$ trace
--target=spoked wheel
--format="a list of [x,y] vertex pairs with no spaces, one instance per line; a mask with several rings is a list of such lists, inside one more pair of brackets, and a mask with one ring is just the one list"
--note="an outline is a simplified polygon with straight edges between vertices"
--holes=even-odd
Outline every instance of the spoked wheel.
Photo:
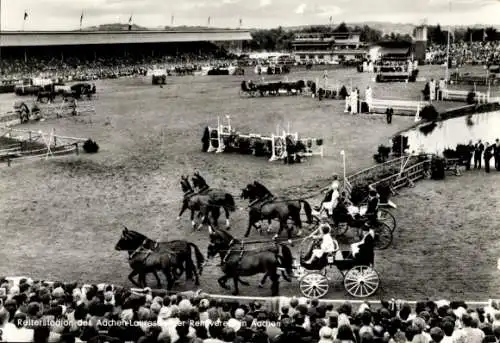
[[375,249],[381,250],[385,250],[386,249],[391,245],[393,238],[392,230],[391,229],[387,224],[383,223],[378,223],[378,225],[374,228],[375,234]]
[[325,275],[318,273],[309,273],[302,277],[299,282],[300,292],[301,290],[302,295],[308,298],[320,298],[324,296],[328,293],[329,285],[328,280]]
[[374,294],[378,290],[380,283],[380,279],[378,273],[372,268],[368,266],[355,266],[346,273],[344,280],[344,287],[347,292],[352,296],[358,298],[362,298],[370,296]]
[[392,213],[385,209],[379,209],[378,214],[378,221],[386,224],[390,227],[392,232],[394,232],[396,227],[396,220]]

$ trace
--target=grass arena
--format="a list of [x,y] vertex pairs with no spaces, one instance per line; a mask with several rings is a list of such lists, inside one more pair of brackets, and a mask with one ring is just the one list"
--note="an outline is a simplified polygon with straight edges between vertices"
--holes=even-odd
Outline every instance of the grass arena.
[[[124,225],[157,240],[186,239],[195,243],[206,253],[208,234],[206,229],[193,232],[188,214],[176,221],[182,198],[180,176],[199,170],[211,186],[226,190],[236,197],[238,209],[231,216],[231,233],[236,237],[242,237],[248,221],[247,203],[239,198],[243,186],[257,179],[277,194],[298,197],[315,194],[328,183],[333,172],[342,173],[341,149],[347,154],[347,174],[374,164],[372,157],[380,143],[387,145],[391,135],[413,124],[413,118],[396,116],[390,126],[381,115],[348,115],[344,113],[344,102],[332,100],[318,101],[309,97],[293,96],[244,98],[239,96],[240,81],[259,78],[248,71],[246,76],[168,77],[165,87],[152,86],[150,77],[97,81],[96,115],[52,119],[23,126],[28,129],[49,131],[53,128],[61,135],[93,138],[101,147],[99,154],[63,157],[0,168],[0,229],[3,244],[0,253],[0,275],[23,275],[50,280],[71,280],[128,284],[129,267],[126,254],[113,250]],[[458,177],[449,177],[444,181],[422,181],[414,188],[404,189],[393,200],[399,207],[391,211],[398,221],[392,245],[386,250],[376,251],[375,266],[383,283],[374,297],[413,299],[425,297],[454,298],[477,300],[500,296],[500,272],[496,265],[500,254],[497,210],[500,205],[500,193],[495,189],[500,175],[473,171]],[[302,164],[286,165],[280,162],[269,163],[267,159],[235,154],[208,154],[201,151],[201,137],[204,127],[217,124],[217,116],[231,115],[232,126],[242,133],[253,132],[268,135],[279,125],[307,137],[324,138],[324,158],[312,157]],[[424,82],[377,84],[370,81],[373,75],[349,69],[329,70],[329,79],[344,85],[352,84],[363,91],[369,83],[377,98],[399,98],[419,100]],[[220,288],[216,281],[220,272],[217,258],[205,267],[199,287],[209,293],[228,294],[232,292]],[[246,279],[252,286],[240,286],[241,295],[270,295],[269,287],[257,289],[259,275]],[[343,298],[346,294],[339,274],[334,274],[328,298]],[[292,71],[289,80],[322,78],[323,71]],[[280,281],[281,295],[298,295],[298,282]],[[420,76],[440,78],[443,73],[442,67],[422,67]],[[0,95],[0,109],[4,112],[11,109],[16,95]],[[182,280],[173,290],[198,289],[193,283]],[[253,231],[250,239],[272,238]],[[322,200],[319,196],[309,201],[313,206]],[[281,78],[266,76],[267,81]],[[154,285],[151,275],[147,280]]]

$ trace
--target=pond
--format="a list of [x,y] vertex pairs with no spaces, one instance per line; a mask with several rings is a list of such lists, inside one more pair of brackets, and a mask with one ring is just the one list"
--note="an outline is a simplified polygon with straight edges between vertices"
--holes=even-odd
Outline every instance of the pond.
[[426,134],[418,127],[402,133],[402,135],[408,137],[409,150],[417,152],[432,153],[442,155],[443,150],[447,148],[455,149],[457,144],[467,144],[471,139],[475,144],[480,138],[483,142],[494,143],[495,139],[500,138],[500,111],[481,113],[468,116],[459,117],[438,122],[435,128],[430,132]]

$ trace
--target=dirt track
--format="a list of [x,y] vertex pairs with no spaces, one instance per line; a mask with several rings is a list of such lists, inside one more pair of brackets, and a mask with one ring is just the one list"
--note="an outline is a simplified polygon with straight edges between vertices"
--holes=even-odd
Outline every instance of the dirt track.
[[[28,275],[38,278],[99,282],[104,281],[127,284],[128,267],[125,255],[113,250],[123,224],[156,239],[186,238],[196,243],[206,252],[206,232],[192,233],[187,214],[179,223],[175,221],[180,203],[179,176],[199,169],[212,186],[225,189],[238,196],[245,183],[258,179],[276,192],[303,196],[315,193],[332,173],[342,171],[340,150],[346,150],[348,172],[373,164],[372,156],[379,144],[388,144],[388,136],[412,123],[409,118],[395,118],[391,126],[386,125],[383,117],[350,116],[343,113],[343,103],[329,100],[321,102],[305,97],[241,98],[237,94],[242,77],[215,76],[211,77],[171,77],[163,89],[151,86],[149,79],[126,79],[97,82],[99,98],[96,102],[97,116],[86,117],[51,120],[31,125],[45,131],[55,126],[57,134],[94,138],[102,148],[98,155],[36,162],[0,169],[0,223],[3,245],[0,255],[0,275]],[[425,296],[482,299],[498,295],[500,274],[496,268],[498,252],[495,211],[498,206],[498,192],[491,191],[499,176],[494,173],[485,178],[482,174],[451,177],[445,182],[423,182],[393,200],[400,206],[395,214],[399,224],[393,246],[376,257],[377,268],[383,280],[383,289],[377,296],[413,298]],[[304,136],[325,138],[325,159],[314,158],[301,165],[289,166],[250,156],[205,154],[200,151],[202,130],[207,124],[216,125],[217,115],[231,114],[235,128],[242,132],[271,133],[278,124],[285,127],[289,121],[292,129]],[[382,98],[419,98],[423,83],[372,85],[376,96]],[[340,78],[343,85],[351,82],[363,90],[370,75],[340,70],[328,72],[330,79]],[[212,268],[205,269],[201,287],[207,291],[225,294],[214,281],[218,272]],[[239,209],[232,218],[234,235],[241,236],[246,225],[247,214]],[[269,289],[259,291],[254,287],[241,287],[244,295],[269,295]],[[322,71],[289,75],[289,79],[321,77]],[[297,284],[282,283],[283,294],[297,294]],[[14,96],[0,96],[0,107],[11,106]],[[328,294],[337,298],[345,295],[339,287]]]

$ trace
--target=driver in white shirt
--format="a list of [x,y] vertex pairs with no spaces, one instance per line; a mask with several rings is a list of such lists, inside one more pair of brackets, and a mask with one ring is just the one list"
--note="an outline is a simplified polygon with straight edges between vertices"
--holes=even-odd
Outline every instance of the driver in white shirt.
[[324,254],[329,253],[333,253],[339,251],[339,247],[338,243],[330,234],[330,229],[328,225],[325,225],[321,227],[322,235],[312,237],[315,239],[323,239],[321,244],[320,249],[314,249],[311,256],[309,260],[303,263],[310,264],[316,259],[320,259]]

